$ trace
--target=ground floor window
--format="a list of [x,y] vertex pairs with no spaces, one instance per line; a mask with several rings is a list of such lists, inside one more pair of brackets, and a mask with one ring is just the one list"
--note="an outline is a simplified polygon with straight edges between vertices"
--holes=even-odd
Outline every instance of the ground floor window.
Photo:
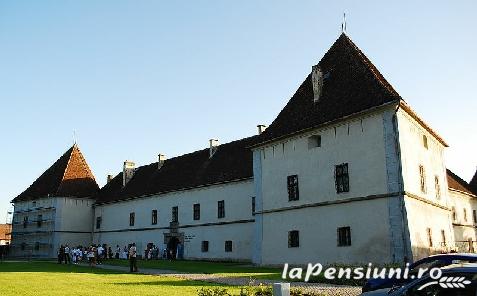
[[338,241],[338,246],[342,247],[343,246],[351,246],[351,231],[350,227],[339,227],[337,231]]
[[225,252],[232,252],[232,241],[225,241]]
[[204,252],[208,252],[209,248],[209,241],[202,241],[201,251]]
[[290,248],[294,248],[299,247],[299,231],[295,230],[291,230],[293,231],[289,231],[288,236],[288,247]]

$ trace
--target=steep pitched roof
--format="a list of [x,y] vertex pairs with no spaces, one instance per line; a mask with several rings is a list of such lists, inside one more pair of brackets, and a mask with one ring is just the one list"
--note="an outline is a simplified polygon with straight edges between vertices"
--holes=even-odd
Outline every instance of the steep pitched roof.
[[472,179],[469,184],[475,194],[477,195],[477,169]]
[[49,168],[23,192],[15,198],[12,202],[17,202],[27,200],[32,200],[43,197],[52,196],[90,197],[96,194],[99,189],[94,177],[77,144],[75,144],[69,149]]
[[470,194],[476,194],[468,183],[458,176],[448,169],[447,170],[447,179],[449,188]]
[[386,80],[372,63],[350,39],[346,34],[342,33],[318,64],[325,77],[319,102],[314,103],[313,98],[312,74],[308,76],[274,121],[263,133],[263,142],[278,138],[347,116],[388,103],[401,100],[400,96]]
[[121,172],[100,190],[96,197],[97,203],[103,203],[143,196],[145,195],[156,194],[198,187],[244,179],[253,178],[253,165],[252,152],[248,147],[258,142],[259,136],[254,136],[244,139],[235,141],[225,144],[219,145],[217,150],[211,158],[209,158],[209,149],[204,149],[166,160],[160,169],[157,162],[137,168],[131,180],[123,188],[122,183],[123,175]]

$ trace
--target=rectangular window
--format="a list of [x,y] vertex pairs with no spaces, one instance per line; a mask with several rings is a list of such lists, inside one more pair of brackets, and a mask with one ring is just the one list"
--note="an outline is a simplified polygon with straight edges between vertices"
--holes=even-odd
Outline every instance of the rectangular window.
[[441,230],[441,232],[442,246],[445,247],[446,245],[446,238],[445,231],[443,230]]
[[39,251],[40,247],[40,243],[38,242],[36,242],[34,248],[36,251]]
[[298,248],[299,246],[299,231],[295,230],[293,230],[288,232],[288,247],[291,248]]
[[193,220],[200,220],[200,204],[194,204],[193,207]]
[[296,175],[291,175],[287,177],[287,181],[288,195],[289,201],[294,201],[299,200],[299,193],[298,176]]
[[26,244],[24,241],[21,245],[21,249],[23,252],[26,248]]
[[348,167],[348,163],[342,163],[344,164],[336,165],[335,168],[335,184],[337,193],[349,192],[349,178]]
[[218,201],[218,215],[217,213],[218,218],[224,218],[225,216],[225,207],[224,200],[220,201]]
[[133,211],[131,214],[130,212],[129,222],[129,226],[134,226],[135,222],[135,214]]
[[422,139],[423,141],[423,145],[425,149],[428,149],[428,140],[426,135],[423,135]]
[[102,217],[97,217],[96,220],[96,229],[100,229],[101,227]]
[[308,138],[308,148],[311,149],[319,147],[321,147],[321,135],[313,135]]
[[28,223],[28,216],[24,216],[23,223],[23,228],[26,228]]
[[225,241],[225,252],[232,252],[232,241]]
[[432,232],[431,228],[427,228],[427,234],[429,247],[431,248],[433,247]]
[[477,214],[476,210],[473,210],[473,220],[474,224],[477,223]]
[[151,217],[152,219],[151,224],[153,225],[157,225],[158,221],[158,213],[156,209],[154,210],[152,210],[152,217]]
[[338,246],[340,247],[347,246],[351,246],[351,231],[350,227],[339,227],[337,230],[338,242]]
[[252,213],[254,216],[256,209],[256,197],[252,197]]
[[41,227],[42,226],[43,218],[41,214],[37,216],[37,227]]
[[463,217],[465,222],[469,221],[467,219],[467,211],[464,207],[463,212]]
[[422,193],[426,193],[427,192],[426,181],[425,170],[423,166],[421,165],[419,166],[420,184],[420,188]]
[[178,206],[174,206],[173,208],[172,206],[172,222],[178,222]]
[[439,199],[440,199],[441,195],[440,184],[439,185],[439,180],[438,176],[435,176],[435,184],[436,198]]
[[457,220],[457,215],[455,207],[452,207],[452,219],[455,223]]
[[201,251],[204,252],[208,252],[209,250],[209,241],[202,241],[201,247]]

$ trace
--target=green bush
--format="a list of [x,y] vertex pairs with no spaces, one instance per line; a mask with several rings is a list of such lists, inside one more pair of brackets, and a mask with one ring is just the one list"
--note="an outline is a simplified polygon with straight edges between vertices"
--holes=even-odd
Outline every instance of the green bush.
[[198,296],[231,296],[233,295],[229,294],[227,289],[217,287],[215,288],[207,289],[201,288],[203,289],[198,290]]

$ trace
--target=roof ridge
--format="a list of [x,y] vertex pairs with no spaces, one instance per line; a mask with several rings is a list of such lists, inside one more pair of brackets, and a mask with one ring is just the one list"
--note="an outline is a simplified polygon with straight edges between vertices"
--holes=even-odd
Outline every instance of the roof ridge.
[[398,92],[391,85],[377,68],[362,51],[351,39],[347,34],[343,33],[342,33],[340,37],[340,38],[343,37],[355,50],[355,52],[361,60],[367,67],[375,77],[378,82],[392,94],[401,98],[402,99]]

